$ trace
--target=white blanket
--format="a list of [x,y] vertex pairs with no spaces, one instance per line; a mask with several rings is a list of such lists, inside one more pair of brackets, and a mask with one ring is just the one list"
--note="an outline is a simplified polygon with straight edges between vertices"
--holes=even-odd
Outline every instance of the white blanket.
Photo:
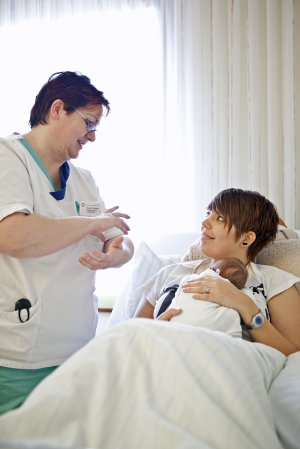
[[284,366],[286,359],[281,353],[267,346],[236,339],[222,333],[192,326],[144,319],[135,319],[117,325],[107,332],[98,336],[41,383],[21,407],[0,417],[0,448],[52,449],[77,448],[126,449],[283,449],[276,435],[272,410],[267,393],[271,383]]

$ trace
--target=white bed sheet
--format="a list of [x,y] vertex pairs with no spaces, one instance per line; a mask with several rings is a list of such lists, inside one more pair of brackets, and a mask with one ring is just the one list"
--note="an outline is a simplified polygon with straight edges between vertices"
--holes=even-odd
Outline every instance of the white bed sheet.
[[[272,385],[269,395],[272,405],[278,435],[285,449],[300,449],[300,352],[299,352],[288,357],[286,366]],[[128,286],[120,296],[112,313],[107,327],[110,328],[122,320],[126,320],[132,317],[140,299],[139,288],[147,279],[166,263],[163,257],[157,255],[162,254],[178,253],[182,252],[182,247],[178,248],[178,242],[184,241],[187,248],[197,236],[193,235],[189,236],[172,236],[164,237],[150,247],[144,243],[137,249],[134,270]],[[300,231],[295,231],[297,232],[300,238]],[[189,238],[189,243],[185,242]],[[167,243],[167,247],[163,246]]]
[[285,367],[280,373],[271,386],[269,393],[278,434],[283,444],[286,449],[300,449],[300,352],[298,352],[289,356]]
[[235,339],[220,332],[179,324],[143,319],[135,319],[121,323],[97,337],[41,383],[21,407],[0,417],[0,448],[37,449],[91,448],[112,449],[254,449],[280,449],[284,447],[277,436],[271,402],[268,395],[269,387],[285,365],[286,359],[281,353],[265,345]]

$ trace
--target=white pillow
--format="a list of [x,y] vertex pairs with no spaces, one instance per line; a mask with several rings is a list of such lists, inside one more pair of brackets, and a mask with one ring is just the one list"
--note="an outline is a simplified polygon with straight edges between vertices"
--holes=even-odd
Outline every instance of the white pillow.
[[[256,259],[256,263],[260,264],[271,265],[291,273],[300,278],[300,239],[291,239],[287,240],[277,240],[261,250]],[[295,285],[300,294],[300,282],[297,282]]]
[[144,241],[138,246],[133,259],[132,270],[130,274],[130,278],[127,284],[117,300],[109,319],[106,329],[123,320],[126,320],[132,318],[134,314],[138,304],[141,299],[140,287],[151,277],[157,273],[163,266],[178,262],[180,261],[181,257],[179,256],[158,256]]

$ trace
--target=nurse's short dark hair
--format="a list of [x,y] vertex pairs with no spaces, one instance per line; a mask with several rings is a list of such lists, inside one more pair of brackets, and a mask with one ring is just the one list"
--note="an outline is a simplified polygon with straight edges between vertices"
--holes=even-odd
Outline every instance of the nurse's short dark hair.
[[223,216],[229,232],[233,225],[236,230],[236,241],[240,238],[243,233],[251,231],[256,234],[256,239],[248,248],[248,259],[253,262],[259,251],[276,238],[276,234],[278,229],[279,217],[275,206],[269,200],[259,193],[254,191],[232,188],[221,191],[208,205],[208,210],[215,212]]
[[106,110],[106,114],[108,114],[110,110],[109,101],[104,97],[103,92],[99,91],[96,87],[92,85],[89,77],[77,72],[66,71],[62,72],[58,72],[51,75],[48,81],[44,84],[36,97],[35,102],[31,110],[29,123],[32,128],[40,124],[47,124],[47,115],[54,101],[58,99],[62,100],[64,103],[64,109],[70,113],[74,111],[74,108],[77,108],[100,104],[103,105]]

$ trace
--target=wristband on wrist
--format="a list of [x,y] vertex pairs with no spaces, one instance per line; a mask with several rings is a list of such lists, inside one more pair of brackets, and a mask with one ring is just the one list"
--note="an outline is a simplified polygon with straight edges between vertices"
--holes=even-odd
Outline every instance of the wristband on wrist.
[[251,330],[258,328],[262,326],[264,322],[264,318],[265,319],[260,310],[258,313],[253,316],[252,320],[249,325],[245,325],[246,327],[246,329]]

